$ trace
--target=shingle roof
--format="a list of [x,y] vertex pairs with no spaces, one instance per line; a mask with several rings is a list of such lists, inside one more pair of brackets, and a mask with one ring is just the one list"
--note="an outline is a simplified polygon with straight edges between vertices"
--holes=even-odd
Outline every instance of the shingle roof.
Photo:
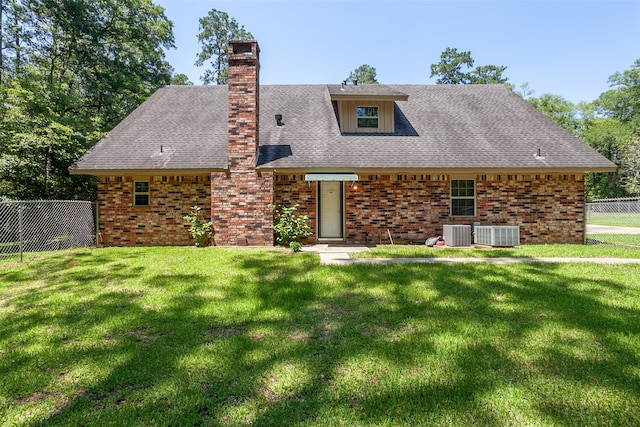
[[[548,119],[508,89],[500,85],[389,85],[384,87],[385,94],[408,94],[408,100],[395,102],[395,132],[391,134],[341,134],[331,99],[331,88],[326,85],[262,85],[260,89],[260,149],[257,161],[259,167],[264,169],[343,170],[369,169],[484,170],[580,171],[615,170],[615,165]],[[115,128],[74,166],[76,173],[116,170],[189,169],[215,170],[227,168],[227,86],[169,86],[159,90]],[[276,126],[275,114],[282,114],[284,126]],[[538,148],[544,158],[536,158]]]
[[91,149],[71,168],[83,172],[142,170],[181,170],[185,169],[206,170],[225,169],[227,164],[227,86],[166,86],[156,91],[152,96],[129,115]]

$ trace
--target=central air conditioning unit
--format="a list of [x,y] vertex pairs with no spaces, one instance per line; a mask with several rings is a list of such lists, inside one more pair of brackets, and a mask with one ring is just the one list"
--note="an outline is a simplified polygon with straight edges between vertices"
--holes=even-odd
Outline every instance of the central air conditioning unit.
[[471,246],[471,225],[443,225],[443,238],[446,245],[452,247]]
[[474,229],[474,243],[476,244],[490,246],[518,246],[520,242],[520,226],[476,226]]

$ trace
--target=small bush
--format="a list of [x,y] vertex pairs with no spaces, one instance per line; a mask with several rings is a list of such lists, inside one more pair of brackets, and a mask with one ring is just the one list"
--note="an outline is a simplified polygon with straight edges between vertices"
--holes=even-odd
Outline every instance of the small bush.
[[293,241],[289,243],[289,246],[293,252],[299,252],[301,249],[303,245],[303,244],[297,241]]
[[204,223],[200,217],[201,208],[196,205],[191,208],[191,214],[183,216],[184,220],[190,223],[190,233],[195,241],[195,245],[199,247],[204,247],[208,245],[210,237],[212,236],[212,221],[205,222]]
[[282,205],[271,205],[274,212],[274,225],[271,227],[275,230],[277,244],[288,245],[295,253],[301,249],[302,245],[297,239],[312,235],[311,228],[308,223],[309,219],[307,215],[296,215],[295,212],[300,205],[296,204],[290,207]]

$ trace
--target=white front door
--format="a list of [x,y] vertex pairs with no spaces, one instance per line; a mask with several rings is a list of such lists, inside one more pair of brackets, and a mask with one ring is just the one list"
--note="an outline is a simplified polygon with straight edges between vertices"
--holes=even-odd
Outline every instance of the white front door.
[[318,217],[319,227],[319,238],[343,238],[343,183],[338,181],[319,181],[319,213]]

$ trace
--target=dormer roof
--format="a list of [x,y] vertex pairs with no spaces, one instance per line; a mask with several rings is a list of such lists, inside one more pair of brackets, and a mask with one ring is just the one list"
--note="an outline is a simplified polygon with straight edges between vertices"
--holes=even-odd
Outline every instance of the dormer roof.
[[373,84],[358,85],[348,84],[344,84],[340,85],[328,85],[327,87],[332,100],[378,100],[401,101],[406,101],[409,95],[387,85]]

